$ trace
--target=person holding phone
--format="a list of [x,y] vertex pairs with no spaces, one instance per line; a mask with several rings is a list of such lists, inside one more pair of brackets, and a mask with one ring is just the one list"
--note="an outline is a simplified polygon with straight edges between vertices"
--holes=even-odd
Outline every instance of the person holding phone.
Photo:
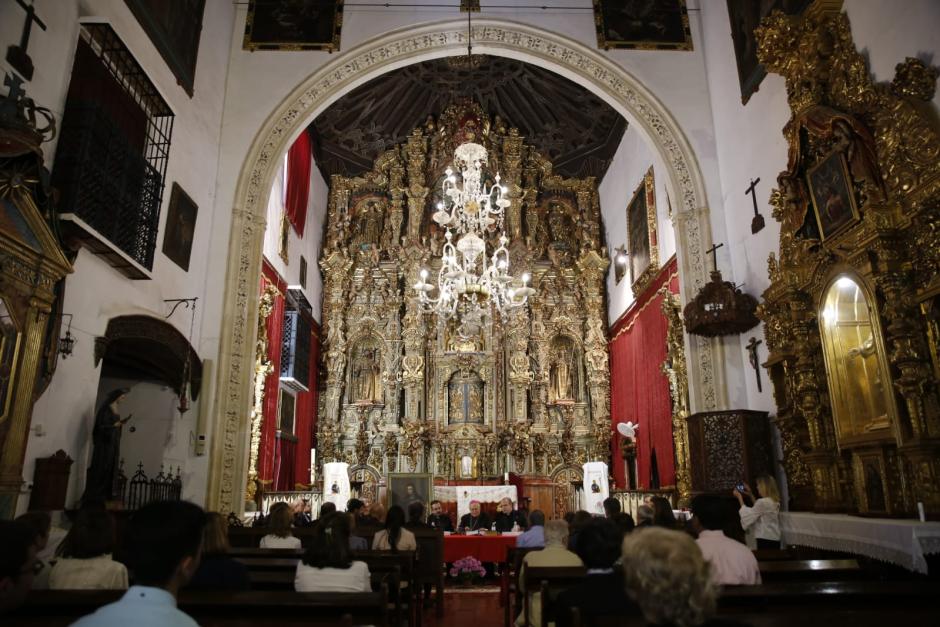
[[[780,505],[779,491],[775,479],[769,475],[762,475],[757,478],[758,499],[754,500],[754,495],[747,484],[742,481],[733,491],[733,495],[738,499],[740,506],[739,513],[741,520],[741,524],[747,534],[750,545],[752,539],[756,539],[756,548],[761,549],[780,549],[779,511]],[[745,498],[753,504],[745,504]]]

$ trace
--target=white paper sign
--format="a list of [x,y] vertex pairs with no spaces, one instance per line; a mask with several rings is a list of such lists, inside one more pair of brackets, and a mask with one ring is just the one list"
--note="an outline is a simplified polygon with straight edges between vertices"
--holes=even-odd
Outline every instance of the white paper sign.
[[324,464],[323,483],[323,502],[331,502],[335,504],[338,511],[345,511],[347,503],[351,496],[351,491],[348,473],[348,464],[344,462],[332,462]]
[[604,515],[603,501],[609,497],[609,488],[606,462],[588,462],[583,465],[583,484],[584,502],[585,510],[592,514],[600,515]]

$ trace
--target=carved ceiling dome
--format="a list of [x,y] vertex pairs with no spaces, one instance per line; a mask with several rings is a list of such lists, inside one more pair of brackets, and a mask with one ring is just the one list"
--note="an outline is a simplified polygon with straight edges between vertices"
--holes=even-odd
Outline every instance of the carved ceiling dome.
[[385,151],[406,142],[409,133],[431,116],[436,117],[452,102],[468,98],[478,103],[493,116],[494,124],[499,124],[498,118],[511,121],[537,150],[554,164],[555,173],[568,177],[580,178],[592,176],[602,180],[628,125],[621,115],[594,94],[564,77],[534,65],[502,57],[474,55],[471,69],[465,57],[444,58],[411,65],[383,75],[346,94],[317,117],[312,125],[316,142],[316,160],[326,181],[332,175],[355,176],[371,170],[375,158]]

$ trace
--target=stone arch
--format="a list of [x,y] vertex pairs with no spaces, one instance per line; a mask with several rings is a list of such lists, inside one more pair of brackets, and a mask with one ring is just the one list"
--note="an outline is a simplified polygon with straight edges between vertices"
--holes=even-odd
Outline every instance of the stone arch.
[[[341,95],[375,77],[402,66],[436,58],[466,54],[467,41],[466,22],[459,20],[413,26],[386,33],[363,43],[322,66],[290,93],[267,119],[253,141],[237,180],[229,244],[216,396],[218,421],[213,436],[208,491],[208,506],[225,512],[241,508],[247,454],[246,419],[251,399],[252,353],[258,306],[256,300],[268,194],[281,156],[312,119]],[[687,300],[707,279],[705,252],[711,242],[704,182],[691,146],[668,110],[637,78],[596,51],[565,36],[513,21],[486,19],[473,24],[472,40],[477,53],[512,57],[550,69],[594,92],[627,118],[665,164],[667,187],[679,204],[675,217],[682,296]],[[718,355],[720,344],[695,338],[686,346],[690,356],[690,388],[694,410],[717,408],[724,395]]]

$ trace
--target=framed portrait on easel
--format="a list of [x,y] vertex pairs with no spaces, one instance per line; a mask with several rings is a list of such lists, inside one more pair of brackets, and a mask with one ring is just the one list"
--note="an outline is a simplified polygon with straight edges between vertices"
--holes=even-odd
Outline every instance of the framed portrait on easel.
[[636,189],[630,202],[627,207],[628,263],[633,294],[637,296],[643,292],[659,269],[655,192],[655,183],[652,165]]
[[837,151],[828,155],[807,171],[807,180],[817,223],[823,242],[859,219],[859,214],[844,155]]
[[433,484],[432,475],[428,473],[390,473],[388,476],[386,493],[387,507],[398,505],[405,509],[413,502],[418,501],[422,503],[427,511],[430,502],[433,498]]

